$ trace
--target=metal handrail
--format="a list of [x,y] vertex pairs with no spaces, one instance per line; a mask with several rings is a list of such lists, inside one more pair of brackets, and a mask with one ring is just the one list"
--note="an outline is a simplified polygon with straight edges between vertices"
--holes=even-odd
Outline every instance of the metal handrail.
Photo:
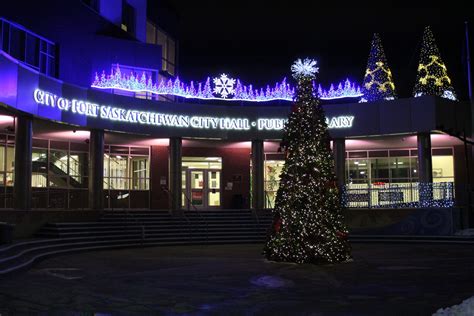
[[[185,220],[187,224],[188,228],[189,239],[192,240],[192,229],[191,231],[192,226],[190,221],[189,219],[184,212],[180,212],[182,213],[180,214]],[[162,190],[167,194],[169,199],[171,200],[172,198],[172,193],[167,186],[162,186]],[[172,210],[170,210],[171,215],[172,214]]]
[[182,192],[185,197],[187,201],[187,208],[189,212],[190,210],[190,205],[191,205],[196,213],[199,217],[202,223],[203,221],[205,228],[205,233],[206,243],[208,242],[209,234],[209,229],[207,220],[205,218],[200,211],[192,202],[189,196],[184,192]]

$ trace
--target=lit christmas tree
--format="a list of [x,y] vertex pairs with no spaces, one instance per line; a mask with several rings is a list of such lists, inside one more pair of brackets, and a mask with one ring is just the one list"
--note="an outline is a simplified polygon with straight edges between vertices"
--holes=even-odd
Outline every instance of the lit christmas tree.
[[415,97],[426,95],[432,95],[450,99],[453,100],[457,100],[455,92],[451,82],[451,80],[447,74],[447,69],[442,60],[432,32],[429,26],[427,26],[424,31],[420,59],[417,71],[417,77],[413,93]]
[[362,89],[363,97],[361,98],[361,102],[367,102],[381,100],[392,100],[396,98],[395,86],[393,80],[391,71],[388,65],[379,35],[375,32],[372,42],[366,71],[364,77]]
[[351,258],[351,249],[347,239],[348,231],[343,222],[342,208],[333,170],[334,163],[331,151],[327,124],[325,118],[324,111],[320,104],[319,99],[313,91],[313,80],[318,69],[314,60],[306,59],[302,62],[300,58],[292,67],[293,75],[297,81],[297,87],[293,110],[285,127],[282,147],[286,153],[286,159],[280,178],[280,185],[277,194],[274,212],[275,217],[271,232],[264,249],[265,256],[270,260],[303,263],[329,263],[344,262]]

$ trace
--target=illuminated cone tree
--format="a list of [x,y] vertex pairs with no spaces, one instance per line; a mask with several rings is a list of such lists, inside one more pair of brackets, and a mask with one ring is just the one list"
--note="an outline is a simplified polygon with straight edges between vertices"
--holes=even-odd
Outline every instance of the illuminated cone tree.
[[364,95],[361,101],[369,101],[368,102],[380,100],[392,100],[396,98],[395,85],[393,81],[392,74],[385,56],[380,37],[376,32],[373,37],[366,70],[363,81],[362,92]]
[[347,239],[348,231],[343,222],[342,208],[333,170],[334,162],[330,148],[329,134],[324,112],[318,97],[313,94],[313,81],[317,72],[316,61],[308,59],[303,61],[299,59],[292,67],[293,75],[297,81],[297,86],[293,110],[285,127],[282,147],[286,153],[286,159],[280,178],[280,186],[277,193],[274,211],[275,219],[264,250],[265,257],[270,260],[303,263],[332,263],[346,261],[351,258],[351,249]]
[[456,95],[450,79],[447,73],[447,68],[442,60],[432,32],[429,26],[427,26],[424,31],[419,63],[417,71],[417,76],[413,93],[415,97],[426,95],[432,95],[446,98],[456,100]]

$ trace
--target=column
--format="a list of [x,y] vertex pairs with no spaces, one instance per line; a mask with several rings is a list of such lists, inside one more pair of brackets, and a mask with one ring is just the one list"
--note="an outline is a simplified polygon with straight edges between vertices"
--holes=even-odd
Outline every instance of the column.
[[419,198],[420,206],[426,207],[430,207],[433,195],[432,192],[432,184],[433,180],[432,175],[432,161],[431,146],[430,133],[418,133],[417,137],[418,159],[418,166],[419,188]]
[[177,212],[181,210],[182,202],[182,139],[178,137],[174,137],[169,139],[169,188],[171,200],[171,208],[172,212]]
[[89,172],[88,176],[89,180],[89,207],[93,210],[103,210],[104,206],[103,181],[104,165],[104,130],[91,130],[90,134],[89,151]]
[[252,146],[251,150],[252,160],[252,207],[256,210],[260,210],[264,208],[265,197],[264,194],[264,144],[263,140],[252,140]]
[[431,146],[430,133],[418,133],[417,137],[418,157],[418,175],[420,183],[433,183],[432,172],[432,161]]
[[32,136],[33,132],[32,123],[32,118],[24,116],[19,116],[16,118],[15,141],[15,146],[14,187],[14,196],[15,208],[21,210],[31,210],[31,196],[32,188],[31,190],[32,168]]
[[335,173],[337,185],[341,190],[345,185],[346,170],[345,147],[345,138],[338,138],[333,140],[333,153],[335,165]]

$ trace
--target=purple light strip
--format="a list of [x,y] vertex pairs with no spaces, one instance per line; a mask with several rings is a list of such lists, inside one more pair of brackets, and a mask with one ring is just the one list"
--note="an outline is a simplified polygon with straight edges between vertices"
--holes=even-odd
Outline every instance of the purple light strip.
[[[266,102],[279,100],[288,101],[292,101],[296,89],[286,82],[286,78],[281,81],[276,83],[272,89],[268,84],[266,88],[254,89],[252,85],[245,86],[237,79],[230,90],[232,97],[229,98],[216,95],[211,87],[211,80],[209,76],[204,84],[200,83],[195,84],[192,80],[189,84],[182,83],[179,78],[172,80],[158,82],[152,82],[152,79],[143,72],[139,78],[132,73],[128,76],[122,74],[118,65],[108,76],[103,71],[100,77],[97,73],[91,87],[99,89],[114,89],[132,92],[145,92],[158,95],[171,95],[191,99],[214,100],[260,102]],[[336,89],[332,84],[328,90],[324,90],[320,85],[314,87],[321,99],[326,100],[359,97],[363,95],[359,86],[347,79],[339,84]]]

